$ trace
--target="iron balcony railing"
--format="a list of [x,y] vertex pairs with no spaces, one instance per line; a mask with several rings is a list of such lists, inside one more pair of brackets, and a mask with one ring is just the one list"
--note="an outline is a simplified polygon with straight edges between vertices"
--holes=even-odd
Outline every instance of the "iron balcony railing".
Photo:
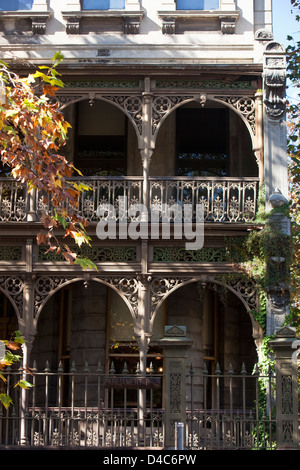
[[[143,204],[148,212],[148,221],[152,218],[159,221],[165,220],[165,208],[183,208],[189,205],[192,209],[192,217],[195,218],[197,205],[202,205],[204,212],[204,222],[252,223],[255,219],[257,208],[258,186],[259,182],[258,178],[176,177],[150,177],[145,184],[142,177],[82,177],[73,179],[84,183],[90,188],[80,195],[78,209],[79,214],[85,217],[88,222],[96,222],[114,212],[113,217],[117,221],[125,217],[130,221],[139,216],[139,206]],[[38,192],[28,194],[25,186],[11,178],[0,178],[0,221],[5,222],[39,220],[42,212],[51,211],[51,204],[46,203],[42,193]],[[170,211],[168,215],[171,221],[173,216]],[[138,212],[130,211],[130,208],[136,208]]]

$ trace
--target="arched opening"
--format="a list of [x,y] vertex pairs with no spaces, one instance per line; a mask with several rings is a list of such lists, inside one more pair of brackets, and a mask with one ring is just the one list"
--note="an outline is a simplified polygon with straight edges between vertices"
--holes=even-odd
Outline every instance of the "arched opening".
[[0,337],[3,341],[11,338],[15,331],[19,329],[17,316],[15,309],[13,305],[9,299],[4,293],[0,291]]
[[230,107],[217,101],[208,100],[203,108],[197,101],[190,101],[185,104],[178,106],[163,120],[157,133],[156,144],[151,161],[150,172],[151,176],[158,176],[169,175],[191,177],[203,176],[208,177],[258,177],[258,167],[253,148],[253,144],[249,130],[239,115]]
[[[253,338],[253,327],[251,318],[245,306],[235,294],[219,284],[213,283],[204,284],[200,281],[187,284],[177,289],[166,298],[158,310],[154,319],[154,325],[160,323],[163,317],[166,325],[185,326],[187,338],[193,342],[188,352],[187,363],[187,377],[190,367],[192,367],[194,380],[193,387],[187,385],[187,406],[191,406],[191,400],[193,400],[193,406],[201,409],[205,406],[210,409],[214,409],[217,403],[224,409],[229,409],[230,403],[236,407],[241,407],[240,382],[235,384],[229,391],[229,384],[224,379],[220,384],[217,398],[215,374],[218,366],[225,374],[231,367],[238,375],[244,367],[249,375],[258,361],[256,348]],[[255,397],[254,382],[249,383],[247,402],[248,407],[253,406]],[[157,340],[157,345],[161,341]],[[204,374],[206,378],[204,384]]]
[[[37,405],[45,403],[45,389],[49,393],[48,402],[50,406],[55,406],[60,402],[62,406],[71,406],[71,403],[82,407],[88,396],[88,407],[100,404],[106,407],[112,406],[112,398],[108,390],[103,385],[105,376],[136,375],[139,369],[140,356],[138,344],[135,337],[134,322],[130,309],[117,291],[102,282],[92,281],[87,284],[77,281],[62,287],[50,296],[40,312],[37,325],[37,331],[33,344],[31,354],[31,364],[35,364],[37,370],[44,372],[46,365],[54,375],[49,375],[49,385],[45,386],[45,375],[36,376],[35,393],[35,401]],[[153,369],[157,375],[162,363],[161,349],[154,345],[149,348],[147,367]],[[128,389],[126,399],[126,405],[136,407],[138,400],[138,389]],[[113,405],[124,408],[124,390],[115,389],[113,397]],[[157,406],[161,405],[162,396],[160,389],[155,395],[154,399]],[[88,388],[86,383],[84,374],[85,369],[89,373]],[[76,397],[71,397],[73,384],[77,388]],[[61,376],[57,373],[60,368]]]
[[87,100],[81,100],[66,106],[63,110],[65,118],[72,126],[68,133],[68,140],[64,150],[65,155],[69,161],[73,162],[76,168],[80,170],[84,176],[119,176],[134,175],[138,176],[142,175],[142,171],[141,162],[135,156],[139,156],[136,133],[130,120],[123,111],[116,106],[103,100],[96,99],[91,101]]

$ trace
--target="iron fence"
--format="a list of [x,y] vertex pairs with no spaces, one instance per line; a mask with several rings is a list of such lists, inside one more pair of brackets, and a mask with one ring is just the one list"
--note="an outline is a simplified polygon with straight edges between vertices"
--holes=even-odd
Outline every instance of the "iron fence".
[[[258,368],[252,373],[247,373],[244,364],[240,373],[235,373],[230,364],[228,372],[222,372],[217,364],[214,374],[210,374],[206,371],[199,373],[194,373],[191,366],[188,376],[188,387],[190,387],[190,406],[187,412],[186,423],[186,447],[192,449],[232,449],[246,450],[261,449],[270,450],[276,447],[276,401],[275,376],[270,368],[267,374],[260,374]],[[197,389],[202,388],[203,396],[199,395]]]
[[0,404],[0,446],[10,446],[75,447],[80,446],[97,447],[161,447],[163,443],[164,410],[154,406],[153,396],[157,387],[161,388],[162,376],[141,377],[137,375],[105,375],[99,370],[91,372],[86,364],[82,372],[75,371],[74,367],[68,373],[60,370],[52,372],[47,364],[45,371],[39,372],[34,368],[27,379],[32,386],[26,389],[14,388],[14,384],[25,376],[22,370],[5,372],[6,391],[12,397],[13,403],[6,411]]
[[[166,414],[163,407],[157,407],[156,394],[163,394],[165,377],[161,375],[116,374],[105,375],[99,369],[93,372],[86,366],[82,373],[73,369],[68,372],[59,370],[52,372],[48,366],[41,373],[34,369],[28,379],[33,386],[27,389],[18,389],[13,386],[20,378],[24,378],[24,370],[6,371],[6,391],[11,394],[14,403],[6,410],[1,406],[0,413],[0,446],[72,447],[89,447],[112,448],[138,447],[165,448],[165,427],[177,425]],[[247,374],[244,370],[239,374],[231,372],[224,374],[217,370],[215,374],[195,373],[191,369],[187,374],[186,416],[184,422],[185,449],[207,450],[214,449],[271,449],[275,447],[276,417],[274,375]]]

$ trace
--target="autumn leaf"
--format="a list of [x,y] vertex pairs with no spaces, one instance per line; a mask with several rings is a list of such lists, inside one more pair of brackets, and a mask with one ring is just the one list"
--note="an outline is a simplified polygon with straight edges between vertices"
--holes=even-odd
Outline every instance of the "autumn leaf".
[[[63,229],[65,238],[70,236],[79,247],[84,243],[90,243],[86,232],[87,222],[85,218],[78,215],[78,205],[81,195],[90,189],[88,185],[82,182],[75,182],[70,180],[74,172],[81,176],[81,172],[60,153],[61,148],[66,144],[68,130],[71,126],[60,111],[57,102],[53,99],[57,90],[64,86],[57,68],[63,59],[63,55],[59,52],[54,55],[52,66],[41,65],[36,72],[21,78],[9,69],[5,63],[0,63],[0,76],[3,84],[5,100],[0,102],[0,158],[3,164],[9,167],[13,177],[23,184],[28,185],[28,193],[36,189],[42,197],[42,202],[44,206],[40,220],[46,232],[42,231],[37,236],[37,245],[48,245],[50,250],[60,249],[68,261],[73,264],[76,258],[61,246],[58,238],[54,236],[54,230]],[[41,85],[42,95],[35,93],[35,84]]]
[[6,344],[7,348],[11,350],[16,350],[20,349],[20,344],[14,341],[8,341]]
[[76,253],[69,251],[63,251],[63,253],[62,253],[66,260],[70,262],[70,264],[74,264],[76,260],[77,256]]

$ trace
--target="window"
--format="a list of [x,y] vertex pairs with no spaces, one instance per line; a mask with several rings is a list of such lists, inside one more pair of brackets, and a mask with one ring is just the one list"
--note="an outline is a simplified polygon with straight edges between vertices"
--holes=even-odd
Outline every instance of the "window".
[[104,102],[96,100],[92,108],[90,108],[89,101],[84,101],[77,104],[77,115],[78,117],[75,162],[75,166],[82,171],[85,176],[93,176],[97,175],[106,176],[121,176],[126,174],[127,121],[125,115],[115,107]]
[[185,108],[180,108],[176,114],[176,154],[177,176],[219,176],[223,177],[228,176],[229,168],[229,161],[227,137],[228,133],[228,110],[219,108],[213,109]]
[[219,0],[177,0],[177,9],[180,10],[190,9],[193,10],[214,10],[219,9]]
[[7,11],[24,10],[28,10],[32,9],[33,0],[0,0],[0,10],[3,11]]
[[125,9],[125,0],[83,0],[82,5],[82,9],[85,10],[99,10],[118,9]]

